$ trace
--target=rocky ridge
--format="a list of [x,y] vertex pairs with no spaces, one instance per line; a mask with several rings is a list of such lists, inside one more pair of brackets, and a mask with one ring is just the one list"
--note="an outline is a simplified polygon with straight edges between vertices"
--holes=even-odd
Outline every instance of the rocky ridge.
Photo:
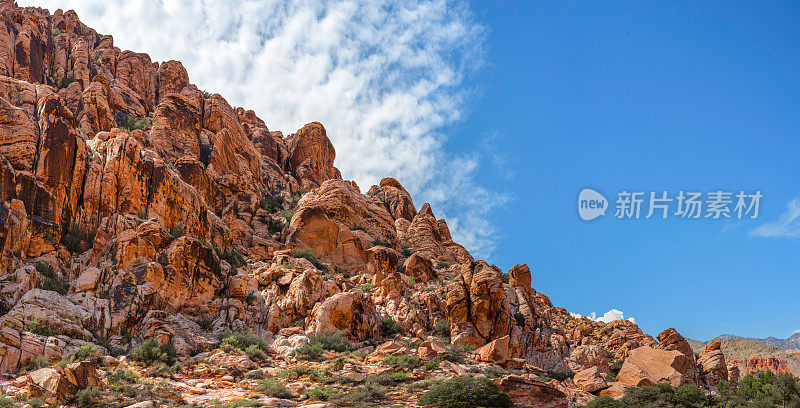
[[[399,181],[389,177],[364,192],[334,167],[336,153],[323,125],[313,121],[290,135],[272,129],[250,109],[231,106],[222,96],[198,90],[179,61],[153,62],[147,54],[118,49],[113,39],[84,25],[74,11],[22,8],[7,0],[0,2],[0,164],[0,371],[7,375],[4,392],[58,401],[83,389],[128,381],[118,376],[163,377],[165,372],[136,364],[128,358],[150,340],[172,348],[183,365],[152,387],[153,400],[202,404],[253,396],[257,375],[273,380],[294,369],[287,398],[323,404],[326,399],[304,390],[320,381],[307,370],[334,370],[361,384],[368,376],[384,374],[417,382],[494,371],[498,387],[508,393],[518,406],[575,406],[601,395],[620,396],[625,387],[665,382],[714,388],[721,379],[735,384],[739,375],[728,366],[718,344],[708,345],[697,359],[687,341],[672,328],[653,339],[629,321],[601,322],[575,318],[533,288],[531,268],[523,264],[505,271],[473,256],[452,239],[446,220],[437,219],[429,203],[418,208]],[[316,336],[341,332],[358,351],[350,354],[325,353],[323,362],[304,362],[299,351]],[[219,342],[231,331],[253,335],[270,345],[263,360]],[[104,357],[26,372],[35,366],[77,356],[94,344]],[[387,397],[406,405],[415,404],[418,392],[395,393]],[[414,359],[437,362],[425,368],[387,363]],[[262,406],[296,406],[297,401],[260,399]],[[468,355],[452,357],[459,349]]]

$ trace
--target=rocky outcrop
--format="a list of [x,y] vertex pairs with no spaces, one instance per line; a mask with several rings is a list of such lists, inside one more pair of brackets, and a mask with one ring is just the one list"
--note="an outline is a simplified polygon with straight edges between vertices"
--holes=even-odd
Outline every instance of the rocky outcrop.
[[491,340],[508,334],[511,324],[509,310],[503,307],[505,293],[499,269],[481,261],[462,264],[460,274],[448,288],[446,301],[447,313],[451,323],[451,334],[454,344],[467,344],[479,347]]
[[48,368],[42,368],[31,373],[28,377],[28,385],[31,395],[40,399],[45,402],[52,404],[69,400],[74,396],[77,391],[91,387],[97,387],[103,385],[98,376],[96,367],[92,362],[82,361],[69,364],[64,367]]
[[356,341],[362,341],[378,337],[380,333],[380,317],[368,296],[359,290],[353,290],[334,295],[319,303],[314,306],[309,332],[316,333],[332,333],[340,331],[346,331],[350,337]]
[[596,366],[577,372],[574,377],[573,380],[578,387],[586,392],[593,393],[597,392],[608,387],[608,385],[601,371]]
[[762,358],[758,357],[743,359],[735,359],[728,361],[728,364],[737,366],[745,373],[752,373],[761,370],[768,370],[777,373],[786,373],[790,372],[786,361],[771,357],[766,357]]
[[395,178],[385,178],[380,181],[379,186],[372,186],[367,193],[367,196],[379,203],[383,204],[395,220],[402,218],[412,222],[417,213],[410,194],[405,189]]
[[567,408],[569,405],[566,395],[550,384],[519,376],[512,375],[494,381],[499,390],[509,395],[515,407],[534,408]]
[[724,355],[720,349],[721,345],[720,340],[711,340],[701,353],[697,363],[700,370],[700,377],[703,384],[708,387],[715,387],[721,381],[729,381],[729,375]]
[[684,375],[691,363],[685,355],[676,350],[668,351],[645,346],[634,349],[630,352],[616,378],[620,382],[634,386],[647,386],[662,383],[667,383],[676,387],[687,384],[688,380]]
[[328,138],[324,127],[319,122],[313,122],[306,125],[295,133],[287,137],[287,144],[289,152],[288,163],[288,170],[292,172],[298,180],[303,188],[309,189],[317,187],[327,180],[334,179],[341,179],[341,174],[333,165],[335,157],[335,149]]

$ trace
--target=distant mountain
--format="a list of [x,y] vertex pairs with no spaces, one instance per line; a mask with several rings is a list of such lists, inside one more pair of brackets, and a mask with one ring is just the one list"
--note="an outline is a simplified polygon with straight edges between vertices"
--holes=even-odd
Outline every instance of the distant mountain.
[[[739,365],[743,375],[756,369],[768,369],[778,372],[789,372],[796,376],[800,376],[800,355],[789,353],[777,347],[764,343],[761,339],[751,340],[736,336],[725,335],[717,337],[721,342],[721,350],[727,362],[734,362]],[[702,352],[707,343],[691,339],[687,339],[696,354]],[[788,342],[791,338],[784,340],[770,338],[779,341]],[[729,340],[724,337],[731,336],[734,340]],[[796,335],[794,341],[797,341]]]
[[761,338],[743,337],[730,334],[724,334],[718,337],[719,339],[730,340],[746,340],[753,341],[769,345],[784,350],[795,349],[800,349],[800,332],[796,332],[786,339],[781,339],[774,337]]

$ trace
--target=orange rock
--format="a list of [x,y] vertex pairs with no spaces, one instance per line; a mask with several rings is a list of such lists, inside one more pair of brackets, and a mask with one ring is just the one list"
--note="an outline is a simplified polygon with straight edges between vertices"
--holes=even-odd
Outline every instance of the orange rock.
[[515,375],[511,375],[494,381],[499,390],[508,394],[516,407],[533,408],[565,408],[569,407],[566,395],[551,385],[543,382]]
[[664,382],[677,387],[690,382],[684,375],[690,364],[689,358],[677,350],[667,351],[644,346],[632,350],[626,359],[616,379],[620,382],[634,386],[644,386],[653,385]]
[[333,165],[335,157],[335,150],[327,136],[324,127],[319,122],[311,122],[287,138],[289,153],[288,163],[292,172],[296,173],[302,186],[307,189],[315,188],[328,179],[341,179],[341,174]]
[[512,357],[509,348],[510,338],[509,336],[505,336],[494,340],[479,348],[475,351],[478,361],[491,362],[502,365]]
[[157,76],[158,92],[157,90],[159,104],[168,94],[180,93],[183,88],[189,85],[188,73],[179,61],[170,60],[163,63],[158,67]]
[[410,195],[396,179],[392,178],[385,178],[380,181],[379,186],[372,186],[366,195],[384,205],[395,220],[402,218],[412,222],[417,212]]
[[574,375],[573,380],[578,387],[587,392],[594,393],[608,387],[608,385],[605,380],[601,371],[596,366],[580,371]]

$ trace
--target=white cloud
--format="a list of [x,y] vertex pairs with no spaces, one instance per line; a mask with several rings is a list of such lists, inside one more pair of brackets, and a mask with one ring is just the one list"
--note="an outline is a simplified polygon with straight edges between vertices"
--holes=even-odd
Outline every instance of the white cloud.
[[299,0],[290,2],[275,0],[246,0],[235,2],[183,0],[156,2],[148,0],[19,0],[19,4],[76,10],[82,21],[102,33],[112,34],[118,47],[148,53],[155,60],[180,59],[199,88],[222,94],[231,104],[255,110],[271,129],[291,133],[309,121],[323,122],[337,150],[336,164],[346,178],[355,180],[364,191],[383,177],[394,176],[415,196],[417,205],[430,201],[437,216],[447,216],[455,239],[480,256],[490,255],[496,234],[486,216],[504,199],[473,182],[479,156],[453,157],[443,150],[442,128],[465,116],[465,102],[473,90],[465,87],[465,79],[482,63],[485,29],[475,21],[463,0],[382,1],[376,0]]
[[750,236],[765,237],[773,237],[796,238],[800,237],[800,199],[796,198],[788,203],[786,211],[775,221],[761,225],[750,232]]
[[[621,310],[615,309],[611,309],[602,316],[598,318],[595,312],[590,313],[589,315],[585,317],[593,321],[608,323],[618,320],[627,320],[635,324],[635,319],[632,317],[625,318],[624,314]],[[569,312],[571,316],[578,319],[584,317],[580,314]]]

